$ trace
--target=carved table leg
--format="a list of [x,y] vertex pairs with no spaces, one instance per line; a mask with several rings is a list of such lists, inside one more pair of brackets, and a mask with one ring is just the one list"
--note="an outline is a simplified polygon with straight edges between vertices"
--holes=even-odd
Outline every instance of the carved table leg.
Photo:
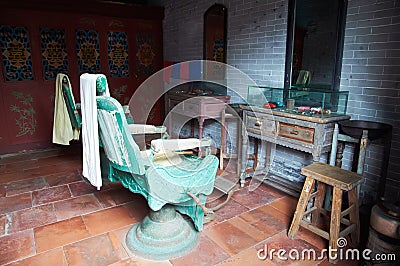
[[[246,175],[247,161],[248,157],[247,153],[248,147],[248,140],[249,142],[248,135],[246,134],[242,134],[242,138],[241,159],[241,164],[240,179],[240,183],[241,187],[244,187]],[[243,128],[245,128],[244,126]]]
[[345,146],[343,142],[338,142],[337,150],[336,161],[335,165],[340,168],[341,168],[342,164],[342,160],[343,156],[344,146]]
[[[203,117],[199,117],[198,119],[199,125],[198,138],[201,139],[203,138],[203,130],[205,118]],[[202,150],[203,149],[199,148],[198,156],[201,157],[202,157]]]

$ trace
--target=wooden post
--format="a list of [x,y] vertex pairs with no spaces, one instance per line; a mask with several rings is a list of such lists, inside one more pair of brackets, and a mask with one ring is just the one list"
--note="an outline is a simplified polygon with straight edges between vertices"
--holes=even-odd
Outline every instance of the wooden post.
[[340,168],[341,168],[342,164],[342,160],[343,156],[344,146],[345,146],[343,142],[338,142],[337,148],[337,152],[335,165]]
[[366,151],[368,139],[368,130],[363,130],[362,139],[361,137],[360,145],[358,161],[357,169],[357,173],[361,175],[363,175],[365,159],[366,155]]
[[[338,140],[339,131],[339,127],[337,123],[335,123],[332,140],[331,152],[330,155],[329,164],[333,166],[337,165],[338,163],[337,159],[338,147],[339,143]],[[325,193],[326,197],[325,198],[324,209],[328,210],[331,208],[332,192],[332,188],[333,187],[329,186],[325,188]],[[340,154],[342,157],[343,148],[342,146],[341,154]],[[341,160],[340,163],[341,165]]]
[[226,122],[225,117],[225,109],[222,110],[221,119],[221,129],[220,148],[220,165],[219,167],[222,171],[224,162],[224,157],[226,150],[226,133],[227,131],[225,127]]
[[[244,187],[246,175],[247,174],[246,172],[248,156],[248,146],[249,138],[245,126],[242,127],[241,142],[241,147],[242,145],[241,152],[241,164],[240,179],[240,183],[241,187]],[[243,115],[243,118],[246,119],[246,117],[247,116]],[[246,121],[242,122],[245,123],[246,123]]]
[[333,166],[335,165],[337,149],[338,149],[338,139],[339,129],[338,124],[335,123],[332,140],[332,144],[331,151],[330,155],[329,164]]

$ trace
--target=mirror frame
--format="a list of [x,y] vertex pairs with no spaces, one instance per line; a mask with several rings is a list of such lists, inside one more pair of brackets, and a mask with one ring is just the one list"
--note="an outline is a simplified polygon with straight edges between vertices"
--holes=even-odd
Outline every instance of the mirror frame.
[[[336,44],[335,63],[333,68],[332,83],[332,91],[339,91],[342,65],[345,28],[347,9],[348,0],[339,0],[338,14],[337,19],[337,27]],[[290,88],[292,84],[292,65],[293,61],[294,39],[295,28],[296,12],[296,8],[297,0],[289,0],[288,8],[287,31],[286,56],[285,61],[284,88]],[[314,0],[319,1],[321,0]]]

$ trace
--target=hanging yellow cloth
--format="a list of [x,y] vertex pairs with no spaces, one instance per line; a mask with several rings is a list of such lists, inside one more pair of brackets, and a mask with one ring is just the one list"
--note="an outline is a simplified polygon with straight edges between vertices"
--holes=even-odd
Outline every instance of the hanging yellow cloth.
[[[71,123],[71,120],[69,116],[65,100],[63,96],[62,87],[63,78],[67,78],[69,88],[71,88],[71,96],[73,101],[74,101],[72,93],[72,89],[70,81],[67,75],[63,74],[58,74],[56,78],[56,86],[55,99],[54,112],[53,133],[53,137],[52,141],[57,144],[68,145],[71,140],[79,140],[80,128],[74,128]],[[73,104],[75,105],[75,101]]]

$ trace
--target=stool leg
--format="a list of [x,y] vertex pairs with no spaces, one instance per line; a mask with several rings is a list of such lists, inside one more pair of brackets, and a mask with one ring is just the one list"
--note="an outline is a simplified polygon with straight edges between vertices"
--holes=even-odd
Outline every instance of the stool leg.
[[318,221],[320,217],[320,209],[322,209],[323,204],[325,196],[326,189],[326,185],[324,183],[320,182],[317,183],[317,188],[318,194],[315,199],[314,205],[317,209],[315,211],[312,216],[312,222],[314,225],[318,224]]
[[360,227],[359,222],[359,212],[358,195],[357,186],[356,186],[348,192],[349,204],[349,205],[354,204],[354,206],[353,211],[349,214],[350,218],[350,222],[355,225],[355,228],[351,234],[351,239],[353,243],[353,245],[358,246],[359,242]]
[[[337,241],[339,237],[341,219],[341,215],[342,197],[343,191],[339,188],[334,186],[333,191],[332,205],[331,214],[330,230],[329,239],[329,248],[332,250],[336,250],[336,254],[338,254],[337,249],[338,248]],[[334,258],[329,258],[329,262],[333,263],[337,260],[337,256],[334,260]],[[330,251],[329,254],[331,254]]]
[[306,177],[300,197],[294,215],[290,228],[288,232],[288,237],[292,239],[294,238],[299,228],[301,220],[302,220],[304,212],[308,203],[312,191],[314,186],[315,181],[313,178],[307,177]]

